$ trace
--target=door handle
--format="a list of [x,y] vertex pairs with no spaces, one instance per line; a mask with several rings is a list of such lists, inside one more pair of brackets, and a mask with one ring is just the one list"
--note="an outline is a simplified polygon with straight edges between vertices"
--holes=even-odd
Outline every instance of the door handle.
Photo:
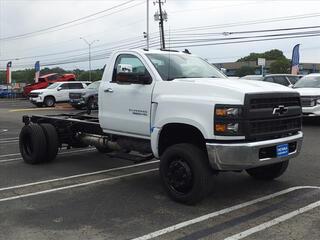
[[104,90],[104,92],[109,93],[113,93],[113,89],[112,88],[108,88]]

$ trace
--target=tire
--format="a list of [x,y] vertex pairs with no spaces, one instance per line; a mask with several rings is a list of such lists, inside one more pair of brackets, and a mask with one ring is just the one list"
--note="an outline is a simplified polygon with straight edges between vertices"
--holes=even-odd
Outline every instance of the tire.
[[55,98],[50,96],[46,97],[45,96],[44,103],[47,107],[54,107],[55,105]]
[[92,97],[88,99],[87,104],[87,109],[94,110],[92,109],[96,109],[96,105],[94,100]]
[[20,152],[24,161],[29,164],[36,164],[44,162],[46,158],[46,155],[47,143],[45,134],[42,128],[39,124],[33,124],[29,125],[25,125],[22,129],[19,136],[19,146]]
[[269,165],[255,168],[249,169],[246,170],[247,173],[252,177],[259,180],[272,180],[281,176],[286,170],[289,164],[289,160],[288,160],[274,164]]
[[175,201],[188,204],[194,204],[200,201],[208,194],[210,189],[209,184],[212,174],[210,166],[205,152],[191,144],[183,143],[171,146],[166,150],[160,158],[160,176],[165,189],[169,196]]
[[59,138],[56,130],[54,126],[51,124],[43,123],[45,124],[40,124],[45,134],[46,138],[47,145],[46,154],[46,162],[50,162],[54,160],[56,157],[58,152],[59,146]]
[[97,147],[96,145],[96,150],[97,148],[98,152],[103,153],[109,153],[113,151],[109,148],[107,147]]

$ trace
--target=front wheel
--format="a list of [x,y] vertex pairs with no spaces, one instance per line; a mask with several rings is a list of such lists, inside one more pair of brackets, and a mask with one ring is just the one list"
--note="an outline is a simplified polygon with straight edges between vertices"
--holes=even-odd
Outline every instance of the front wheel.
[[265,166],[253,168],[251,169],[247,169],[246,172],[252,177],[259,180],[272,180],[281,176],[286,170],[289,164],[289,160],[285,160],[287,161],[280,162],[278,163]]
[[55,103],[55,99],[54,98],[49,96],[50,97],[46,97],[44,100],[44,104],[48,107],[54,107]]
[[194,204],[202,200],[207,195],[209,188],[209,183],[211,175],[210,166],[205,152],[191,144],[183,143],[181,144],[177,144],[170,147],[162,154],[160,161],[160,175],[166,191],[171,198],[176,201],[188,204]]

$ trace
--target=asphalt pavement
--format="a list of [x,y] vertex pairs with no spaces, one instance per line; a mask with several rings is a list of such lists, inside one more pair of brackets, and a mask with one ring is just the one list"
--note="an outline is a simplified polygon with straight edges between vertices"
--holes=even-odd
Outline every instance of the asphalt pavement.
[[303,124],[304,138],[302,152],[299,157],[292,159],[286,173],[277,180],[269,182],[253,180],[245,173],[222,173],[214,177],[210,196],[196,206],[187,206],[174,202],[167,197],[160,183],[157,160],[136,164],[130,161],[113,157],[99,153],[92,147],[81,149],[62,149],[54,162],[40,165],[28,165],[23,162],[19,153],[18,140],[19,131],[23,125],[20,118],[24,115],[41,114],[53,114],[65,112],[78,112],[65,105],[60,105],[53,109],[36,108],[25,100],[0,100],[0,239],[30,239],[35,240],[58,239],[151,239],[229,239],[298,239],[309,240],[320,239],[320,149],[319,145],[320,127],[320,119],[305,119]]

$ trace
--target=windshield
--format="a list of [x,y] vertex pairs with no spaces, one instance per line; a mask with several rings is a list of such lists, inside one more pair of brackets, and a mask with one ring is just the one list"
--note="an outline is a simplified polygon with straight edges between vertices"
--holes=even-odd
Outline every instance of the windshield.
[[215,67],[202,59],[201,58],[185,54],[174,54],[170,53],[166,54],[159,54],[153,53],[151,54],[146,54],[153,64],[157,70],[159,74],[163,80],[171,80],[179,78],[226,78],[226,76],[222,73]]
[[57,87],[60,83],[55,83],[51,84],[51,85],[46,88],[48,89],[53,89]]
[[302,78],[294,85],[294,88],[320,88],[320,76],[306,76]]
[[87,86],[89,87],[86,88],[91,89],[98,89],[100,84],[100,81],[95,81],[97,82],[94,82]]

